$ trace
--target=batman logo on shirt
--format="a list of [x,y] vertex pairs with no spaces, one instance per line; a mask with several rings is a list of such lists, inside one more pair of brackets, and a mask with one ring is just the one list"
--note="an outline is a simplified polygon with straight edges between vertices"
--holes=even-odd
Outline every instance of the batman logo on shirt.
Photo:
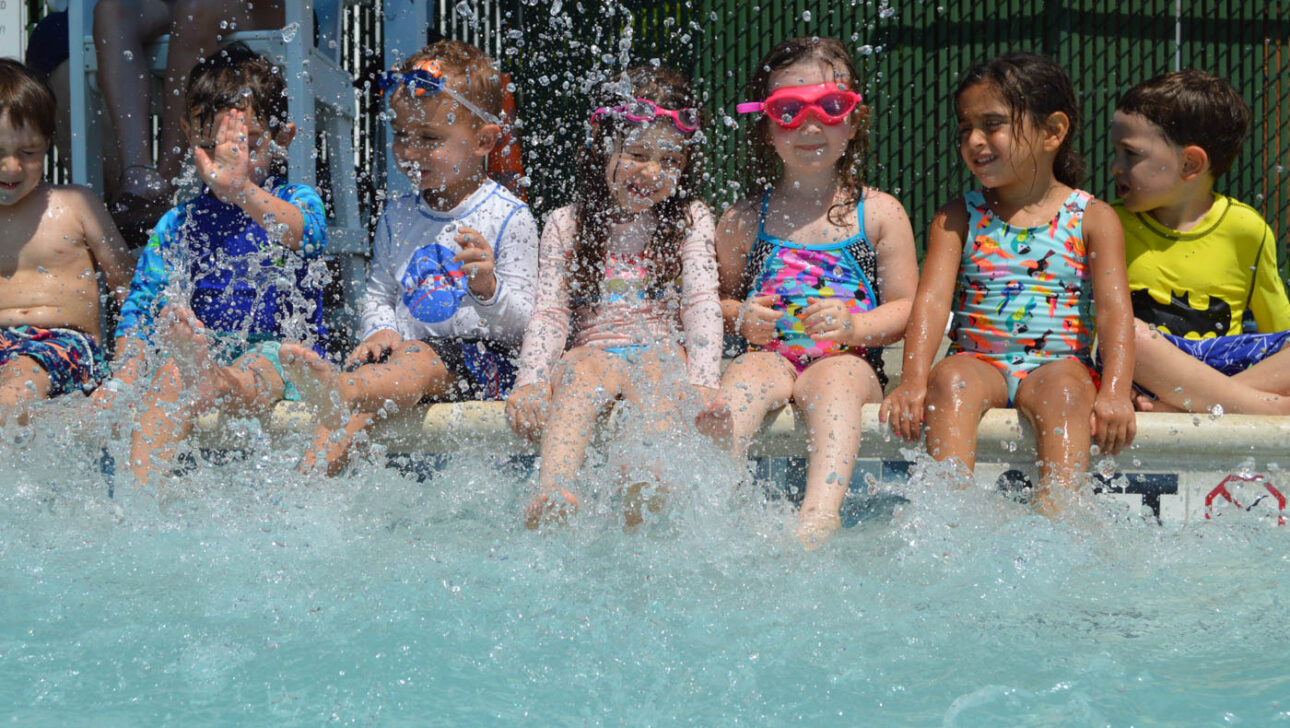
[[1214,335],[1227,336],[1232,317],[1231,305],[1217,296],[1210,296],[1208,308],[1203,309],[1195,307],[1189,301],[1190,292],[1184,292],[1180,295],[1171,292],[1170,304],[1163,304],[1156,300],[1146,288],[1131,291],[1131,302],[1135,316],[1147,323],[1160,328],[1171,334],[1178,336],[1193,334],[1203,337]]

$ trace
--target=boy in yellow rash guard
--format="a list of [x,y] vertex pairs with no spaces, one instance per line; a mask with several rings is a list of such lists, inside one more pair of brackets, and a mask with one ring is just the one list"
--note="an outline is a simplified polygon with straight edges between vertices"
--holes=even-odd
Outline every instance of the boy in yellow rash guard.
[[[1195,70],[1164,74],[1133,87],[1119,100],[1110,131],[1116,155],[1111,169],[1120,199],[1114,206],[1124,228],[1128,275],[1136,321],[1134,382],[1154,392],[1159,399],[1138,398],[1141,409],[1255,413],[1290,414],[1290,349],[1282,350],[1290,335],[1290,304],[1277,268],[1275,235],[1253,208],[1212,191],[1215,180],[1231,166],[1249,128],[1249,107],[1227,81]],[[1242,333],[1245,311],[1252,312],[1258,333]]]

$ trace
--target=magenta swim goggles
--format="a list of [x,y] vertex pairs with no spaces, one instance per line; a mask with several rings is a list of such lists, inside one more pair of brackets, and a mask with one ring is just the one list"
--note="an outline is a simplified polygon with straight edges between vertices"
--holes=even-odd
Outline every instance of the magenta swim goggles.
[[812,86],[783,87],[776,90],[764,101],[739,103],[735,109],[741,114],[765,112],[769,118],[782,128],[795,130],[804,122],[808,111],[826,125],[835,125],[843,122],[862,100],[862,95],[838,83],[824,83]]
[[699,128],[699,114],[696,108],[688,108],[672,110],[662,107],[647,99],[636,98],[618,106],[597,108],[592,114],[590,122],[594,124],[603,116],[611,115],[620,117],[633,124],[642,124],[652,122],[660,116],[669,117],[679,132],[685,134],[694,134]]
[[405,72],[391,70],[381,75],[377,81],[380,92],[384,94],[393,88],[404,86],[412,96],[418,97],[433,96],[442,92],[486,122],[501,126],[502,122],[498,117],[483,110],[450,87],[444,82],[442,69],[437,59],[428,59],[417,63],[412,70]]

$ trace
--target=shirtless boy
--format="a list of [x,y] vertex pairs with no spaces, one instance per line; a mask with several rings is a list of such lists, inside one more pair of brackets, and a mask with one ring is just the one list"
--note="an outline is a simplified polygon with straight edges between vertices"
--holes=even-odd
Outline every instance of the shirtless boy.
[[78,390],[93,390],[102,375],[99,285],[96,271],[101,271],[117,296],[123,298],[134,264],[103,203],[87,188],[55,186],[43,180],[44,159],[53,138],[56,109],[54,94],[23,65],[8,59],[0,59],[0,424],[12,416],[25,424],[31,402]]

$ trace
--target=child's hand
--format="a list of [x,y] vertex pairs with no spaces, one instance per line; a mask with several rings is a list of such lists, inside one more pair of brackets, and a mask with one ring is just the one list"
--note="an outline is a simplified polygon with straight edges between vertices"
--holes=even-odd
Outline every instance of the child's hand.
[[1090,423],[1093,439],[1103,453],[1115,455],[1132,443],[1136,435],[1136,415],[1131,398],[1104,390],[1096,396],[1093,406]]
[[509,425],[518,437],[532,441],[540,439],[549,408],[551,397],[551,384],[544,382],[537,382],[516,388],[506,400],[506,414]]
[[903,382],[885,398],[880,407],[879,420],[888,424],[893,432],[907,441],[916,441],[920,436],[924,413],[926,386],[918,386],[911,382]]
[[778,302],[779,297],[775,295],[751,296],[743,305],[739,317],[740,324],[737,332],[751,344],[759,346],[763,346],[776,339],[776,323],[781,317],[781,312],[769,306]]
[[492,250],[485,238],[475,229],[462,226],[458,231],[454,239],[462,249],[452,260],[462,263],[467,276],[469,288],[477,298],[485,300],[491,299],[496,292],[497,282],[494,272],[495,262]]
[[193,151],[198,173],[203,181],[217,198],[229,204],[239,204],[245,199],[248,185],[252,184],[250,180],[250,151],[248,145],[248,128],[242,110],[235,110],[224,116],[217,131],[213,147],[196,146]]
[[403,341],[403,337],[396,331],[388,329],[381,329],[370,335],[353,350],[346,361],[347,365],[354,366],[379,361],[388,355],[392,349]]
[[807,298],[808,306],[802,313],[805,332],[815,341],[829,341],[847,345],[853,345],[854,322],[847,302],[843,299],[831,298],[827,299]]

